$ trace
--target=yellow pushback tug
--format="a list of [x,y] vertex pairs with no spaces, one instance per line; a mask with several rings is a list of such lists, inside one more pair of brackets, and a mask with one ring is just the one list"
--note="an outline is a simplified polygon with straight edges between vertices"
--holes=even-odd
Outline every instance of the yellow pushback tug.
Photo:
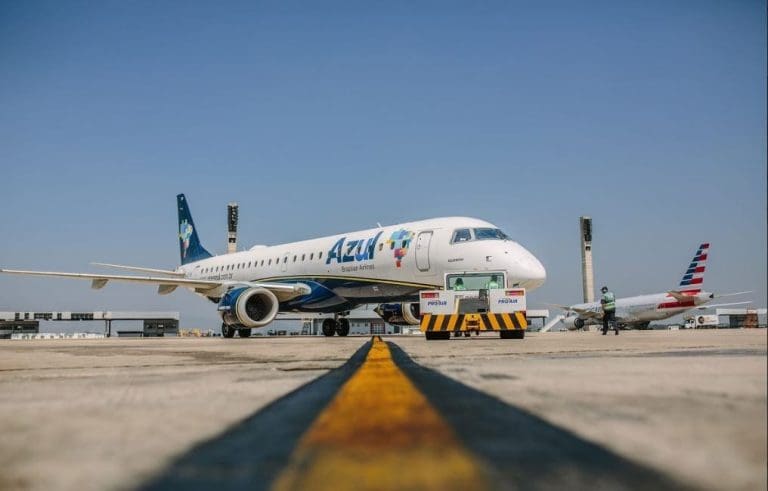
[[427,340],[449,340],[452,332],[457,337],[461,335],[470,336],[473,331],[478,335],[482,331],[498,331],[502,339],[523,339],[527,328],[526,311],[526,299],[525,288],[500,288],[498,289],[463,290],[443,290],[421,291],[420,296],[420,311],[421,315],[420,328],[425,334]]

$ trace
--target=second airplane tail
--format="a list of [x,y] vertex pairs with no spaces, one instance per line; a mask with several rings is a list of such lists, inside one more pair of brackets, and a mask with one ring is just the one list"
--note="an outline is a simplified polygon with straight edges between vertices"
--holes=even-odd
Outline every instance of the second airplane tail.
[[184,193],[177,195],[178,221],[179,231],[178,233],[180,250],[180,259],[182,265],[208,258],[213,256],[201,245]]
[[678,288],[678,291],[688,293],[697,293],[701,291],[708,253],[710,245],[709,243],[702,243],[697,250],[688,268],[684,274]]

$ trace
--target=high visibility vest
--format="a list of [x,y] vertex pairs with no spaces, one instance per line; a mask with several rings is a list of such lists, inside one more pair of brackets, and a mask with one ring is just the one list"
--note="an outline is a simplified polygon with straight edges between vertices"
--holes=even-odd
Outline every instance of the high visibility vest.
[[615,296],[612,292],[608,291],[602,297],[603,302],[602,303],[602,307],[604,311],[611,311],[615,310],[616,306],[615,301]]

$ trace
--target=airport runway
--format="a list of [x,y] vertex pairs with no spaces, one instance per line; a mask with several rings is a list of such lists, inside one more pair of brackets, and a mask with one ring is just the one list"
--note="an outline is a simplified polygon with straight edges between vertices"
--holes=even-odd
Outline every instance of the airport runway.
[[766,331],[762,330],[624,332],[619,336],[590,333],[530,333],[523,341],[481,337],[428,342],[419,337],[279,338],[224,339],[191,338],[27,341],[0,341],[0,489],[62,490],[141,489],[519,489],[766,489]]

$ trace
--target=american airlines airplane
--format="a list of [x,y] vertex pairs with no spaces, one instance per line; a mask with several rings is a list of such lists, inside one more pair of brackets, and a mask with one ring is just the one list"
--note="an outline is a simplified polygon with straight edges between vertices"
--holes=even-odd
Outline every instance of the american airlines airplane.
[[[651,321],[662,320],[695,308],[710,308],[718,306],[746,304],[751,302],[742,302],[713,305],[707,305],[712,299],[742,294],[751,292],[742,292],[719,295],[701,290],[703,286],[703,280],[709,249],[709,243],[702,243],[697,250],[677,289],[661,293],[650,294],[616,299],[616,322],[621,326],[632,326],[643,329],[647,328]],[[568,330],[582,329],[585,325],[596,324],[602,324],[602,309],[599,301],[568,306],[557,306],[569,312],[562,320]]]
[[215,303],[222,319],[221,333],[225,337],[249,337],[252,329],[267,326],[281,312],[309,312],[335,314],[323,322],[322,328],[324,336],[347,336],[350,323],[345,317],[349,310],[364,304],[382,304],[375,310],[390,323],[418,324],[418,291],[428,289],[441,289],[462,277],[465,284],[481,285],[495,275],[500,287],[520,287],[532,290],[542,285],[546,278],[545,269],[535,256],[492,224],[478,219],[460,217],[436,218],[274,246],[257,245],[246,251],[214,256],[201,245],[185,196],[181,193],[177,198],[179,227],[180,267],[172,270],[105,264],[98,265],[151,274],[150,276],[49,272],[0,269],[1,273],[91,279],[93,289],[103,288],[110,280],[158,285],[158,294],[168,294],[180,287],[185,287]]

